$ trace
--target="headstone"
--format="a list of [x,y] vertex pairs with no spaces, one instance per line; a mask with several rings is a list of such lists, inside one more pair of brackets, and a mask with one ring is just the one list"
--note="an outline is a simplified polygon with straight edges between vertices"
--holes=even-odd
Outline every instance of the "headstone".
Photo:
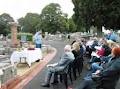
[[3,42],[4,41],[0,41],[0,55],[4,54],[5,50],[5,48]]
[[48,36],[48,32],[45,32],[45,38],[46,40]]
[[27,40],[27,36],[25,35],[21,35],[21,42],[26,42]]
[[6,82],[10,79],[16,76],[17,75],[17,71],[15,67],[9,63],[0,63],[0,67],[1,73],[0,78],[1,84],[5,83]]
[[3,38],[3,34],[0,35],[0,40],[4,39]]

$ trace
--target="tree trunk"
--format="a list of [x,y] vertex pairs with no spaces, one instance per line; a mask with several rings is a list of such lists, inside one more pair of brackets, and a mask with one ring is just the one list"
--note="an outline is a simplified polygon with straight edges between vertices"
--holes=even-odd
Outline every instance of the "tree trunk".
[[97,29],[97,35],[98,37],[102,37],[102,26],[98,26]]

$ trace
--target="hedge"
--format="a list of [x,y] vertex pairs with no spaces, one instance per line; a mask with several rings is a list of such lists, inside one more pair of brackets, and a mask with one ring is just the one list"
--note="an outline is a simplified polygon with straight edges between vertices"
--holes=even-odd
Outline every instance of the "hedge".
[[[29,33],[18,33],[17,35],[17,39],[21,40],[21,36],[26,36],[27,39],[25,40],[29,41],[33,41],[33,34]],[[8,38],[10,39],[11,38],[11,34],[8,34]]]

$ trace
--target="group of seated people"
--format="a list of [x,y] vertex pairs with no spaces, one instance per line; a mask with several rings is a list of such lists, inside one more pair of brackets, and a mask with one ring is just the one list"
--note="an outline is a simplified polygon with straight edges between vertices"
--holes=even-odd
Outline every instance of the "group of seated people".
[[40,85],[43,87],[50,87],[50,82],[52,75],[54,76],[52,84],[58,83],[58,73],[62,71],[72,62],[73,72],[75,73],[73,73],[75,80],[77,77],[75,72],[78,71],[80,75],[81,71],[82,73],[83,63],[83,54],[82,56],[83,52],[81,54],[80,51],[80,43],[75,41],[70,45],[66,45],[64,48],[64,52],[60,59],[60,61],[58,63],[50,64],[47,65],[48,69],[47,74],[45,78],[45,82],[42,84]]
[[82,39],[81,41],[77,40],[73,41],[74,42],[70,45],[66,45],[64,48],[64,53],[60,59],[60,60],[58,63],[50,64],[47,65],[48,69],[47,74],[45,78],[45,82],[42,84],[40,85],[43,87],[50,87],[50,81],[53,74],[54,76],[53,81],[53,85],[54,83],[58,83],[58,77],[57,73],[63,71],[66,67],[68,65],[72,62],[74,67],[73,66],[74,73],[73,73],[76,80],[76,75],[74,75],[74,74],[78,69],[78,73],[81,73],[83,68],[83,56],[86,55],[87,51],[89,52],[90,57],[90,61],[88,62],[90,66],[89,70],[86,76],[85,76],[83,81],[77,89],[115,89],[116,84],[119,79],[120,71],[120,49],[119,45],[113,44],[115,45],[109,45],[109,44],[106,39],[100,39],[102,40],[94,39],[93,38],[93,42],[90,43],[88,40],[86,43]]
[[106,39],[102,39],[98,41],[99,40],[94,39],[93,43],[88,46],[87,44],[86,50],[89,52],[90,58],[91,58],[89,62],[88,62],[90,66],[88,67],[90,67],[88,73],[87,71],[87,75],[84,78],[84,80],[77,89],[115,89],[115,87],[119,79],[120,75],[120,48],[118,44],[113,42],[114,43],[113,45],[109,45],[109,44]]

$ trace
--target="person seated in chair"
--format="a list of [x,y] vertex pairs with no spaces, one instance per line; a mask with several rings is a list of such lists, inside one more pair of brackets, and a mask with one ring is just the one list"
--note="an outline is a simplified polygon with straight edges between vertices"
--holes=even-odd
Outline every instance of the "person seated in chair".
[[80,85],[83,85],[76,89],[93,89],[93,87],[97,87],[94,89],[115,89],[115,87],[119,79],[120,75],[120,47],[116,47],[112,49],[112,58],[106,67],[105,69],[104,67],[104,69],[100,71],[101,70],[98,70],[91,76],[92,77],[87,80],[83,81],[84,82]]
[[44,83],[40,86],[45,87],[50,87],[50,82],[52,75],[53,74],[54,74],[54,78],[53,83],[56,82],[58,82],[57,75],[56,76],[57,72],[60,72],[64,70],[69,64],[70,63],[75,59],[73,53],[72,54],[71,50],[72,52],[71,47],[70,45],[66,45],[64,48],[64,53],[59,62],[58,63],[50,64],[47,65],[48,68],[47,75],[45,78],[45,83]]

